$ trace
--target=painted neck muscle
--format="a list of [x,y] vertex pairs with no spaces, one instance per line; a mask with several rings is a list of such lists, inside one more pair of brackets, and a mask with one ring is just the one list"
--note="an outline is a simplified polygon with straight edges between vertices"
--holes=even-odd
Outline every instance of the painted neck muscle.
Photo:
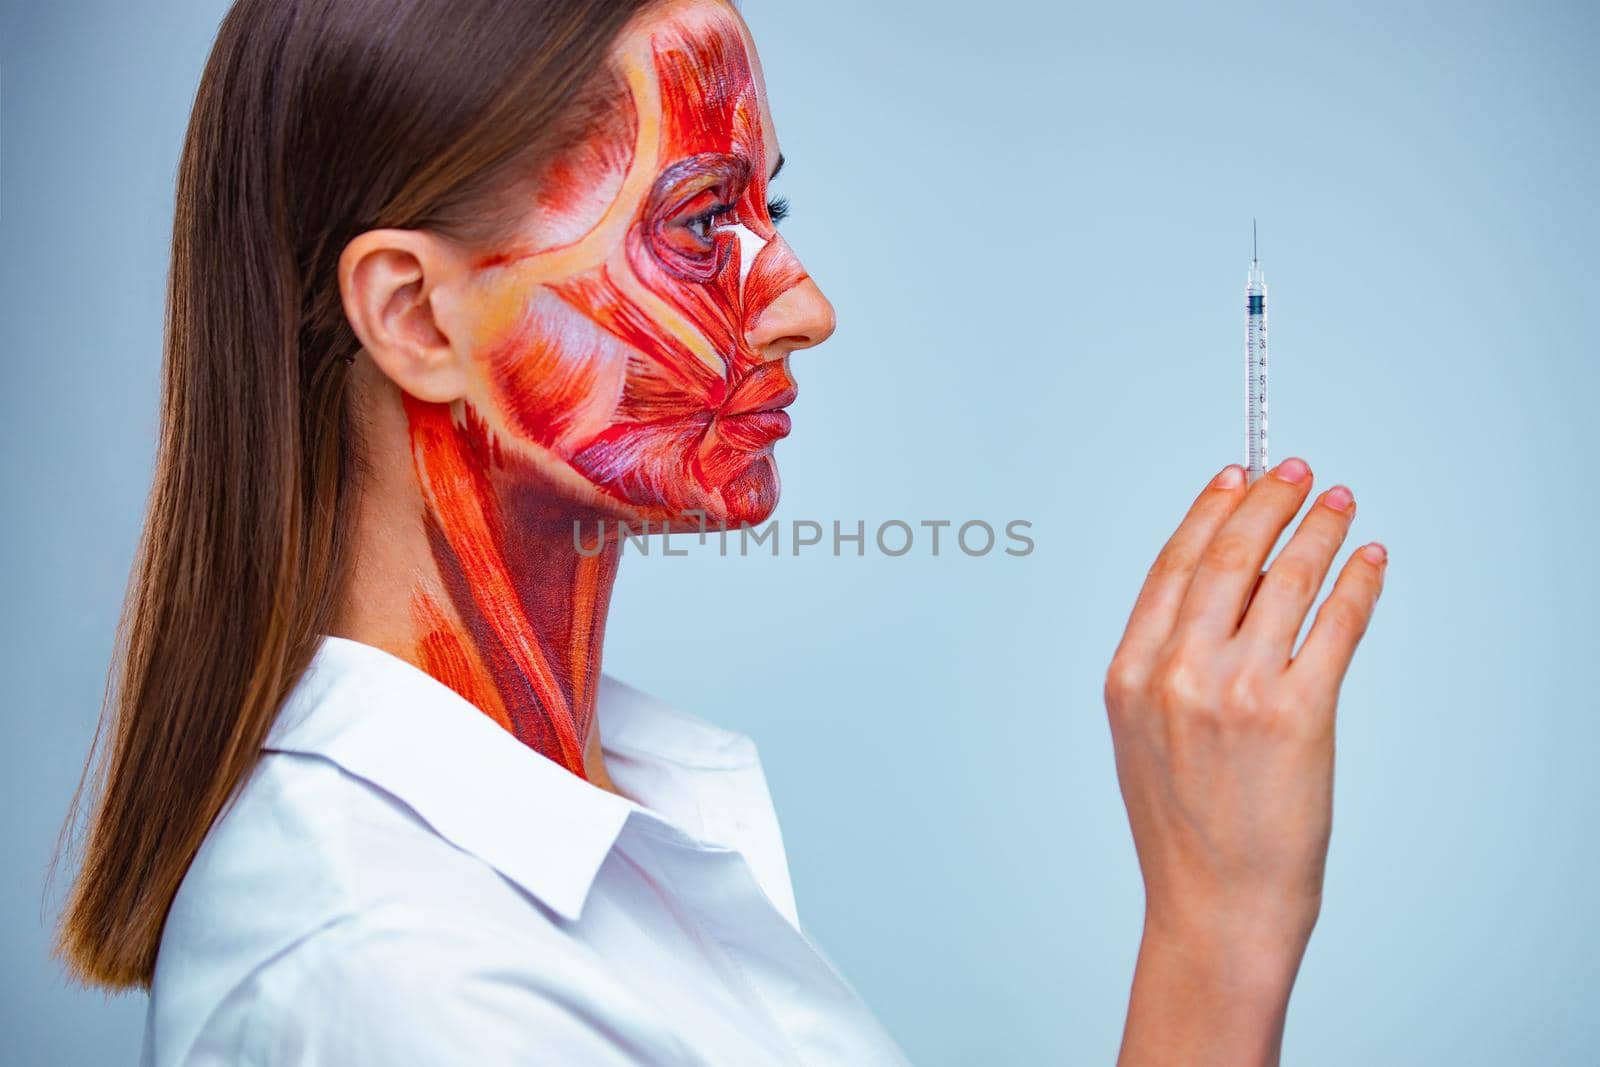
[[592,556],[577,552],[573,543],[573,514],[560,514],[551,501],[516,478],[497,477],[502,454],[467,407],[465,424],[457,423],[448,407],[406,399],[415,469],[426,506],[425,525],[437,574],[418,581],[409,603],[418,641],[413,661],[489,715],[525,743],[583,778],[594,777],[585,760],[592,729],[604,623],[619,554],[613,545]]

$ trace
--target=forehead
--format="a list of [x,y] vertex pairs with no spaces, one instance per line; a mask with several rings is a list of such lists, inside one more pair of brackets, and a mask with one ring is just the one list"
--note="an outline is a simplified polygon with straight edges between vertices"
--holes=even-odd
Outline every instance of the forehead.
[[736,11],[722,0],[671,0],[652,6],[627,25],[614,47],[614,60],[636,93],[645,85],[659,105],[662,146],[672,153],[731,152],[750,155],[754,165],[767,169],[776,162],[778,151],[759,61],[747,27]]

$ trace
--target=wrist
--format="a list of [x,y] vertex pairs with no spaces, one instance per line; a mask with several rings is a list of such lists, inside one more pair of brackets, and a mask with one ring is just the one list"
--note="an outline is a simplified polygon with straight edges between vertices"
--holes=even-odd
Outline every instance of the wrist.
[[1213,913],[1200,917],[1174,917],[1147,913],[1140,945],[1140,960],[1159,959],[1163,968],[1203,985],[1216,994],[1269,1003],[1286,1001],[1302,960],[1314,920],[1262,916]]
[[1235,915],[1215,912],[1177,922],[1169,915],[1147,914],[1130,1000],[1128,1022],[1119,1063],[1124,1066],[1176,1063],[1234,1067],[1277,1064],[1288,1002],[1310,930],[1310,923],[1248,922]]
[[1251,979],[1288,972],[1290,981],[1296,972],[1320,912],[1321,893],[1197,893],[1192,890],[1181,895],[1147,893],[1144,932],[1145,940],[1192,957],[1208,959]]

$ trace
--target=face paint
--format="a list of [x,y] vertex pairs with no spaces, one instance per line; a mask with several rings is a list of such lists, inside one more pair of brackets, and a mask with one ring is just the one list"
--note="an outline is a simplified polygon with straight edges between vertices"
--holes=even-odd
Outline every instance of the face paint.
[[775,229],[766,200],[770,161],[763,94],[746,32],[736,16],[719,4],[676,6],[657,21],[624,36],[617,56],[626,97],[544,176],[523,241],[482,257],[470,309],[473,373],[467,399],[454,409],[406,398],[413,454],[443,594],[418,591],[412,602],[420,663],[537,749],[581,775],[603,620],[617,554],[582,557],[571,545],[571,521],[589,514],[679,520],[691,508],[732,523],[763,521],[776,504],[779,486],[771,449],[790,429],[785,408],[796,394],[784,357],[769,359],[746,339],[763,311],[807,276]]
[[620,60],[629,100],[545,180],[538,207],[544,243],[499,250],[486,257],[477,320],[483,323],[470,406],[480,412],[500,448],[529,460],[562,485],[613,513],[671,519],[692,508],[735,523],[765,519],[779,495],[771,447],[789,431],[785,407],[795,395],[785,360],[766,360],[745,338],[762,312],[806,275],[775,229],[766,202],[768,155],[761,94],[741,23],[717,5],[688,8],[630,41]]

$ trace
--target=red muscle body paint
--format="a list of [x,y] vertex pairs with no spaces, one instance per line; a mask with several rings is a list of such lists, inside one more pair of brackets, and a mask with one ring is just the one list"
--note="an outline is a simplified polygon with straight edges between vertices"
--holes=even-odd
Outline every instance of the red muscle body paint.
[[768,152],[762,92],[742,25],[729,11],[695,7],[674,14],[624,43],[618,61],[628,92],[582,141],[546,172],[534,201],[527,241],[480,256],[472,387],[466,400],[449,406],[406,400],[414,460],[442,590],[412,599],[422,665],[534,748],[582,776],[605,611],[618,553],[584,556],[572,548],[571,525],[589,515],[679,521],[689,509],[732,524],[764,520],[776,504],[779,486],[771,449],[790,429],[785,407],[796,396],[785,358],[767,359],[746,340],[759,315],[807,276],[774,227],[767,204]]

